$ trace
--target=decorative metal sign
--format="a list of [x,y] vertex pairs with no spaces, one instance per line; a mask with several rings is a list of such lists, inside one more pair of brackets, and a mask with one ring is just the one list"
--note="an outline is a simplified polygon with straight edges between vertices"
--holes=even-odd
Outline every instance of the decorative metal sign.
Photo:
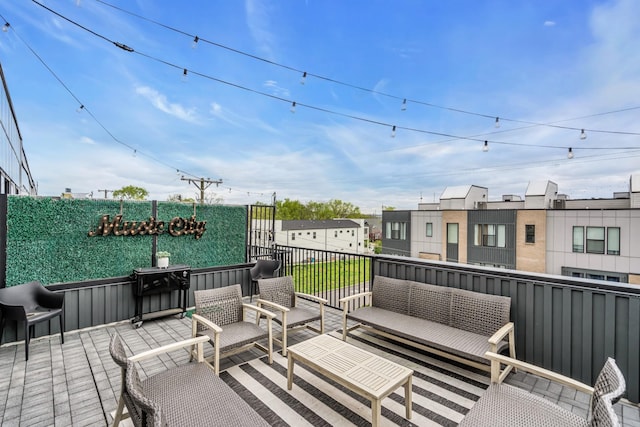
[[102,216],[96,229],[88,232],[88,237],[113,235],[117,236],[154,235],[158,235],[167,232],[172,236],[194,235],[195,239],[200,239],[206,230],[206,221],[196,221],[195,214],[189,218],[174,217],[168,224],[167,230],[165,227],[165,221],[159,221],[152,217],[145,221],[122,221],[123,215],[119,214],[114,217],[112,222],[109,215]]

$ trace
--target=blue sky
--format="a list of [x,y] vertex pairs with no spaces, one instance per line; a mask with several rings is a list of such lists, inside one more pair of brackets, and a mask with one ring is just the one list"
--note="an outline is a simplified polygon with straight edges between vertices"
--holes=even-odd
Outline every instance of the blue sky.
[[[231,205],[270,201],[272,195],[306,202],[339,199],[355,204],[368,213],[379,213],[382,205],[415,210],[419,201],[432,202],[449,186],[473,184],[489,188],[489,200],[500,199],[503,193],[523,195],[530,181],[553,180],[571,198],[610,197],[614,191],[628,191],[629,175],[640,172],[640,19],[640,2],[633,0],[591,1],[426,1],[398,0],[219,1],[103,0],[41,0],[37,1],[87,29],[82,29],[32,1],[0,0],[0,12],[12,29],[0,35],[0,57],[22,133],[27,156],[41,195],[59,195],[67,186],[75,192],[88,192],[131,185],[147,188],[152,199],[164,200],[172,193],[194,198],[197,189],[180,177],[222,179],[223,185],[209,188],[209,195]],[[130,53],[111,44],[111,40],[135,49]],[[488,140],[489,152],[482,152],[483,140]],[[568,146],[573,148],[574,159],[567,159]],[[193,34],[203,39],[193,48]],[[300,71],[309,72],[303,86]],[[588,139],[578,138],[584,127]]]

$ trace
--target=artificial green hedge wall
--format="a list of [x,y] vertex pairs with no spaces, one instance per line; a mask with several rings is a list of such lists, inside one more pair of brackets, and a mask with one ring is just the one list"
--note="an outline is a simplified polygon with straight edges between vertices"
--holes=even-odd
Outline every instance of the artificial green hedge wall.
[[[6,270],[6,285],[10,286],[34,280],[38,280],[45,284],[72,282],[130,275],[135,268],[152,266],[152,251],[154,235],[121,236],[89,236],[88,231],[96,229],[103,215],[109,215],[111,220],[121,212],[124,221],[146,221],[152,216],[152,202],[146,201],[84,200],[10,196],[7,201]],[[156,220],[165,222],[165,232],[157,236],[157,249],[171,252],[170,264],[186,264],[194,268],[243,263],[245,259],[247,224],[247,208],[243,206],[222,206],[218,205],[196,206],[180,203],[158,202]],[[195,239],[193,234],[174,237],[166,232],[168,225],[173,217],[189,218],[195,213],[197,221],[206,221],[206,230],[200,239]]]

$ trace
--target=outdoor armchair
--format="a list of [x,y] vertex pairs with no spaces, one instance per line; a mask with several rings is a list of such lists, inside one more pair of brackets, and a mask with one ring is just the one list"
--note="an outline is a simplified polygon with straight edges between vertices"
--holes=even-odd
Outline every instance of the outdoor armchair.
[[[130,418],[136,427],[184,426],[207,425],[262,426],[269,425],[251,407],[220,378],[213,373],[209,365],[203,362],[203,343],[208,341],[207,337],[198,337],[170,344],[127,357],[123,344],[118,335],[113,334],[110,344],[110,352],[113,359],[121,368],[121,393],[113,424],[117,427],[122,419]],[[175,351],[187,350],[192,346],[197,347],[197,363],[190,363],[170,367],[143,380],[140,377],[137,365],[143,361]],[[123,414],[125,404],[129,413]]]
[[[195,311],[192,317],[192,337],[207,336],[214,350],[214,355],[205,360],[213,363],[214,374],[219,375],[220,358],[241,352],[255,346],[267,353],[269,364],[272,364],[272,326],[271,319],[275,317],[273,313],[253,305],[242,303],[241,285],[237,284],[231,286],[194,292],[195,302]],[[258,318],[262,315],[267,317],[267,330],[262,329],[258,324],[247,321],[247,314],[249,310],[254,311]],[[268,340],[266,347],[258,342],[264,339]]]
[[0,343],[7,320],[13,320],[24,325],[25,345],[25,360],[28,360],[30,339],[35,333],[35,324],[46,321],[58,316],[60,319],[60,324],[61,342],[64,343],[64,295],[49,290],[37,281],[27,283],[0,289],[0,313],[1,317],[0,326]]
[[[296,292],[292,276],[286,276],[275,278],[258,280],[259,294],[259,298],[256,305],[262,309],[264,307],[271,311],[275,311],[276,315],[273,320],[282,326],[282,335],[281,339],[274,338],[275,341],[281,344],[283,357],[287,355],[287,336],[288,332],[302,328],[306,328],[323,335],[324,331],[324,306],[327,302],[327,300],[314,295]],[[298,297],[303,297],[318,303],[318,309],[310,309],[298,306],[297,301]],[[319,321],[319,328],[314,327],[311,322]],[[256,323],[259,324],[261,317],[257,316]]]
[[[614,359],[608,358],[599,374],[593,387],[570,378],[525,362],[492,352],[487,352],[486,357],[492,360],[492,383],[482,396],[474,405],[459,425],[463,427],[533,426],[592,426],[607,427],[620,425],[612,406],[621,398],[625,390],[625,380]],[[591,395],[588,419],[583,418],[565,408],[559,406],[548,400],[524,390],[507,384],[502,384],[499,372],[501,364],[511,366],[515,369],[531,373]]]

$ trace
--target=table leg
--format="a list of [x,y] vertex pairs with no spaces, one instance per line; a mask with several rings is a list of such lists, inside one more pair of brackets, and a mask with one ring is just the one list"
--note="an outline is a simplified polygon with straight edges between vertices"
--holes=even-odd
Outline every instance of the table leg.
[[374,399],[371,401],[372,415],[372,427],[375,427],[380,425],[381,412],[381,399]]
[[411,419],[412,413],[412,375],[409,375],[408,379],[404,386],[405,390],[405,397],[406,417],[407,419]]
[[293,377],[294,364],[294,360],[290,351],[288,354],[288,360],[287,381],[287,389],[290,390],[292,389]]

